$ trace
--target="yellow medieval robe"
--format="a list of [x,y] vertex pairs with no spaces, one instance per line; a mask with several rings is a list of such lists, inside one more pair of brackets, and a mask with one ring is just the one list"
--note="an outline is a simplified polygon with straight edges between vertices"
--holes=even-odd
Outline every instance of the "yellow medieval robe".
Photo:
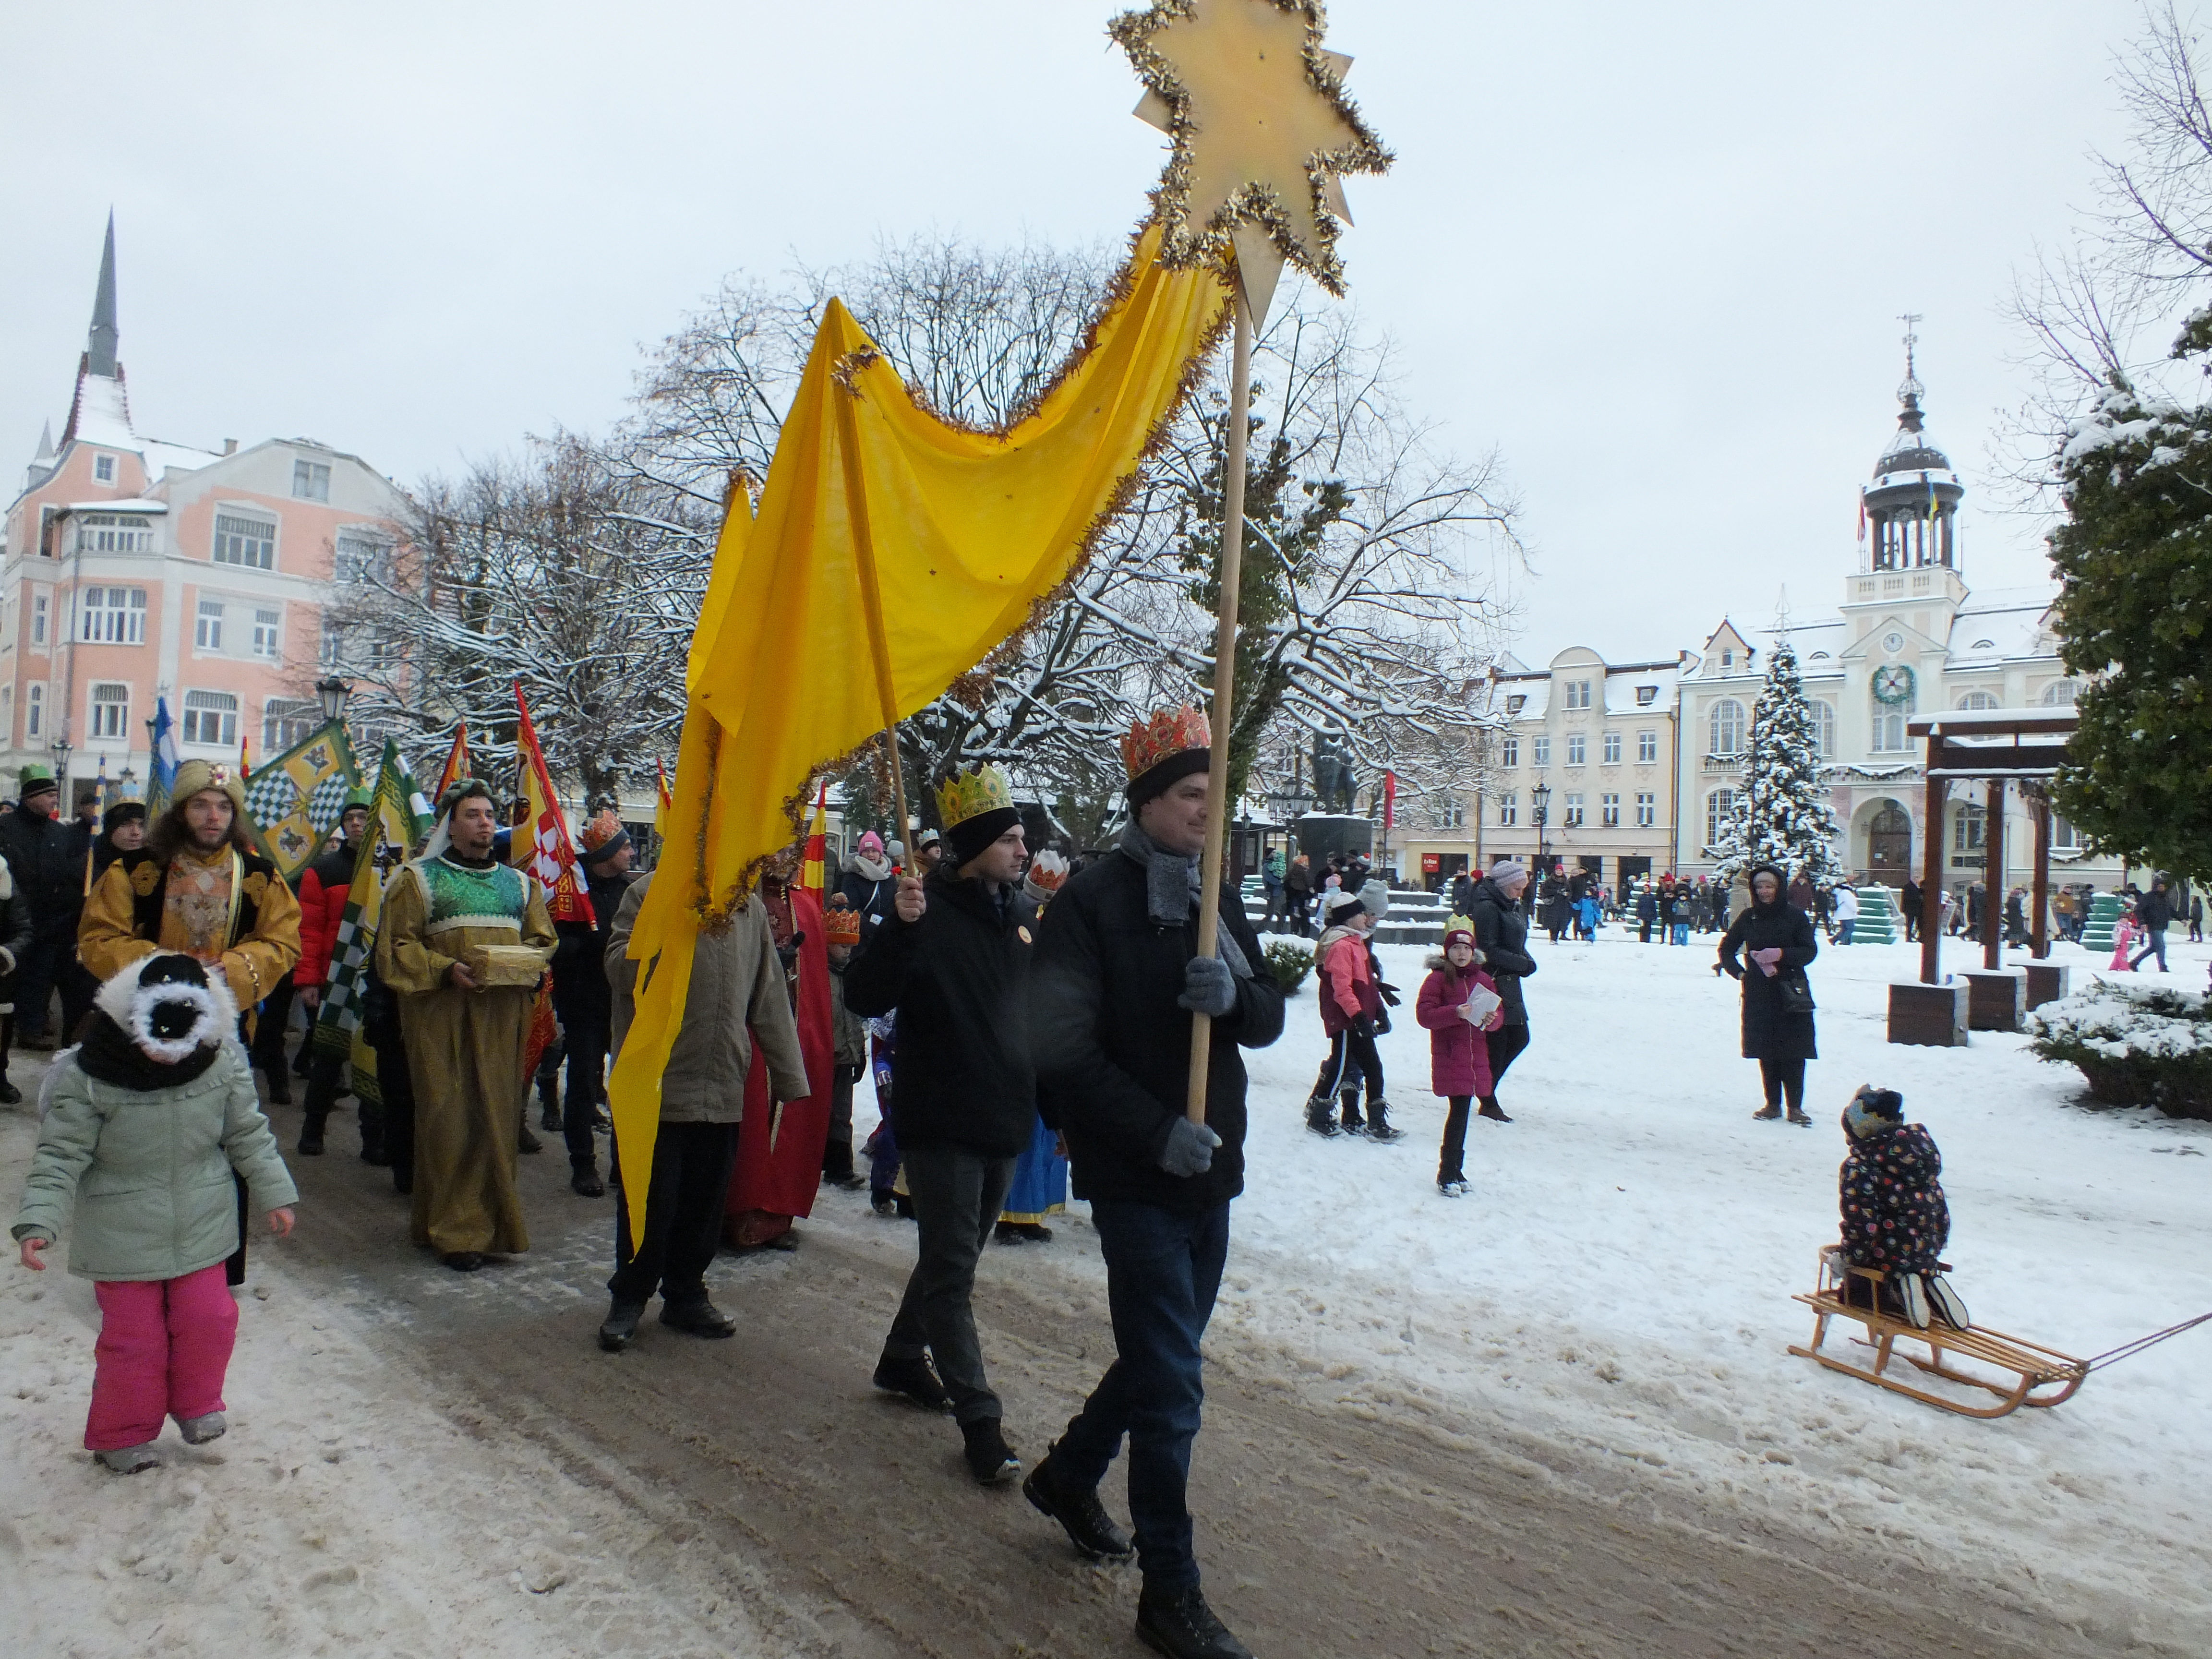
[[[208,854],[191,847],[176,852],[165,869],[155,859],[125,855],[109,865],[86,899],[78,929],[78,959],[94,978],[103,982],[131,962],[158,951],[179,951],[221,966],[240,1009],[249,1015],[299,959],[301,908],[289,887],[259,859],[235,854],[227,845]],[[158,885],[164,894],[158,929],[151,939],[142,927],[137,901],[150,898]]]
[[467,991],[450,982],[450,968],[480,945],[531,946],[549,962],[556,938],[540,884],[507,866],[494,863],[476,869],[447,855],[405,865],[386,889],[375,953],[378,977],[397,997],[416,1106],[411,1237],[441,1253],[515,1254],[530,1247],[515,1182],[520,1116],[527,1083],[523,1066],[534,1000],[532,988],[510,986]]

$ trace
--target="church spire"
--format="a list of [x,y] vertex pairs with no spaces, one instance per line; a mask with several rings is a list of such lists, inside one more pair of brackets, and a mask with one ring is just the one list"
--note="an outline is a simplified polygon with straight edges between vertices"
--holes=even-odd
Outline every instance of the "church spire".
[[55,453],[49,422],[42,423],[41,436],[34,459],[35,462],[43,463],[52,459]]
[[93,315],[88,339],[87,372],[107,379],[118,378],[118,342],[114,218],[112,208],[107,222]]

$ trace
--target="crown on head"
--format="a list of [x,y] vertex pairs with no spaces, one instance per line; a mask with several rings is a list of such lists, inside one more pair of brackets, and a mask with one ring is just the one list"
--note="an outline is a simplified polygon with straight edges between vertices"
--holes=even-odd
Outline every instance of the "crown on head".
[[1014,808],[1015,803],[1011,786],[1003,772],[994,764],[984,763],[971,773],[954,773],[938,787],[936,797],[939,817],[947,830],[989,811]]
[[1476,931],[1472,918],[1461,915],[1454,914],[1447,918],[1443,930],[1447,938],[1455,933],[1465,933],[1472,937]]
[[857,945],[860,937],[861,915],[840,896],[834,896],[830,906],[823,914],[828,943],[832,945],[853,946]]
[[1121,750],[1128,779],[1133,781],[1176,754],[1196,749],[1210,749],[1212,739],[1206,714],[1196,708],[1184,705],[1154,712],[1148,721],[1135,721],[1121,740]]

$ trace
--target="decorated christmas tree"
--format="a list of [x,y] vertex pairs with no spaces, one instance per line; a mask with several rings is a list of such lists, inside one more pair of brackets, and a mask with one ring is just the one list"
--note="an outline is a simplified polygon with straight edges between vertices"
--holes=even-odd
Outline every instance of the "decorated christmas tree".
[[1753,708],[1746,775],[1746,804],[1736,855],[1735,869],[1763,863],[1774,864],[1793,879],[1802,874],[1819,886],[1831,884],[1843,873],[1836,847],[1840,830],[1822,781],[1817,732],[1811,705],[1805,695],[1794,649],[1785,635],[1777,644],[1770,658],[1766,679]]

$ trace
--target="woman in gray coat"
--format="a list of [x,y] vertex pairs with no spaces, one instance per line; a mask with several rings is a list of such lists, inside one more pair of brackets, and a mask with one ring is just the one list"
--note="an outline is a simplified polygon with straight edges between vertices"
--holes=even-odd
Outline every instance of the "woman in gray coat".
[[52,1073],[46,1117],[13,1234],[22,1265],[36,1272],[74,1206],[70,1272],[93,1279],[103,1317],[85,1443],[111,1470],[133,1474],[160,1462],[153,1449],[165,1417],[174,1416],[187,1443],[199,1444],[225,1432],[223,1384],[238,1323],[223,1266],[240,1244],[232,1171],[243,1177],[276,1234],[291,1231],[296,1192],[257,1098],[246,1055],[234,1036],[239,1014],[225,980],[181,953],[159,953],[132,961],[101,987],[81,1047]]

